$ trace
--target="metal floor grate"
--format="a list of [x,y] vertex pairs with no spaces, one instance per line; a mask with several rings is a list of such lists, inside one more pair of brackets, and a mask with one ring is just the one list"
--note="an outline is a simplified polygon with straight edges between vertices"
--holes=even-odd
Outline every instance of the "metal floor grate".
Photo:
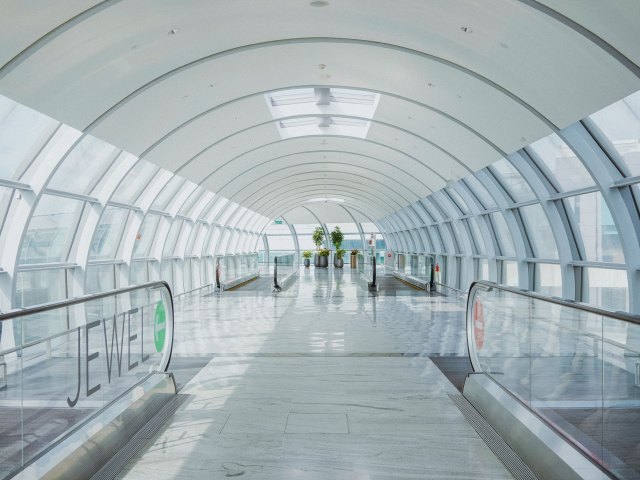
[[512,450],[502,438],[463,395],[455,394],[448,394],[451,399],[485,443],[510,472],[516,480],[539,480],[536,476],[517,454]]
[[164,426],[168,420],[190,396],[185,394],[177,394],[154,415],[102,468],[91,477],[91,480],[112,480],[116,478],[125,467],[145,446],[160,430]]

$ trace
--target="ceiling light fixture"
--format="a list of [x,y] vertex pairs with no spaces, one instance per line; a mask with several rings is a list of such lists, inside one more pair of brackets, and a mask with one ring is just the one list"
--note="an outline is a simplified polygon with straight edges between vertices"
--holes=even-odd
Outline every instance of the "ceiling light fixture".
[[179,29],[178,28],[175,28],[171,29],[168,33],[168,35],[174,35],[178,33]]
[[315,7],[325,7],[329,5],[329,1],[325,0],[315,0],[311,2],[310,1],[310,6]]
[[466,33],[471,33],[474,31],[470,28],[465,26],[462,26],[460,27],[461,31],[462,31]]

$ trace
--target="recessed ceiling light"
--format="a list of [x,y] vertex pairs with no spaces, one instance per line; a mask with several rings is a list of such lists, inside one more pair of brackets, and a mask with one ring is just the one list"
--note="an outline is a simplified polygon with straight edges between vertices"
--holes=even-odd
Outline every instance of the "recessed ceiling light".
[[325,7],[329,5],[329,1],[325,0],[315,0],[310,2],[310,6],[315,7]]
[[430,82],[429,82],[428,81],[427,86],[432,87],[436,86],[432,83]]
[[178,28],[175,28],[171,29],[168,33],[168,35],[174,35],[178,33],[179,29]]
[[319,64],[318,67],[319,69],[324,70],[326,68],[326,64]]
[[474,31],[470,28],[465,26],[461,26],[463,27],[460,27],[461,31],[465,32],[466,33],[471,33]]

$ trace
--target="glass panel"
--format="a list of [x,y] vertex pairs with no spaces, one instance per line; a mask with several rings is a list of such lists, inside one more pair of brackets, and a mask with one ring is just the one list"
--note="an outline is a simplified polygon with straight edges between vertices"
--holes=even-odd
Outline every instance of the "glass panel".
[[194,206],[204,194],[205,190],[199,187],[189,196],[189,197],[180,210],[179,214],[187,216],[191,215],[191,210]]
[[133,258],[144,258],[149,256],[154,237],[161,217],[158,215],[147,214],[144,219],[136,238],[133,251]]
[[85,293],[90,294],[112,290],[116,288],[115,272],[116,268],[116,264],[107,264],[105,265],[88,265],[86,270],[85,285]]
[[311,235],[299,235],[298,238],[299,247],[301,251],[308,250],[315,250],[315,246],[312,239]]
[[504,187],[511,196],[515,202],[529,201],[534,199],[535,195],[526,181],[515,168],[514,166],[505,159],[501,159],[500,161],[494,163],[491,167]]
[[18,180],[34,158],[47,142],[59,124],[54,120],[31,109],[21,105],[0,94],[0,178]]
[[471,247],[470,240],[466,230],[464,226],[460,220],[455,221],[451,223],[457,242],[462,251],[457,253],[464,253],[470,255],[473,253]]
[[320,225],[317,224],[295,224],[294,227],[297,234],[312,234],[315,229]]
[[379,233],[379,229],[378,228],[374,223],[367,222],[363,222],[362,221],[361,226],[364,232],[369,233]]
[[178,176],[174,176],[160,192],[152,204],[152,208],[158,210],[165,210],[172,199],[176,194],[178,190],[185,182],[185,180]]
[[476,196],[480,202],[482,206],[486,209],[494,208],[497,206],[493,198],[481,182],[473,175],[469,175],[463,179],[464,182]]
[[640,91],[594,114],[590,117],[607,137],[619,154],[623,162],[622,167],[626,169],[626,176],[635,176],[640,175]]
[[20,257],[20,264],[63,262],[67,260],[68,253],[79,222],[79,218],[85,203],[69,198],[47,195],[43,195],[38,203],[23,241]]
[[487,259],[479,259],[479,264],[478,279],[483,280],[489,280],[489,264]]
[[586,276],[587,296],[584,301],[599,307],[612,310],[625,311],[629,311],[629,298],[627,274],[626,270],[619,270],[599,268],[586,268],[585,271]]
[[456,205],[462,213],[467,214],[469,213],[469,210],[464,200],[460,195],[458,192],[456,192],[454,188],[447,188],[446,191],[449,194]]
[[435,204],[437,203],[439,205],[445,210],[447,218],[458,218],[461,214],[460,210],[457,208],[455,203],[447,196],[441,192],[435,192],[437,193],[430,197],[431,201]]
[[67,295],[66,269],[62,268],[52,269],[32,271],[18,271],[16,278],[16,290],[13,305],[17,308],[25,308],[66,299]]
[[225,208],[220,212],[218,220],[216,221],[223,225],[226,225],[231,216],[237,209],[239,205],[235,203],[231,202],[225,206]]
[[97,227],[92,240],[89,258],[90,260],[105,259],[115,259],[118,249],[123,231],[129,214],[129,210],[109,206],[105,210]]
[[91,136],[85,136],[67,156],[57,170],[48,186],[49,188],[81,194],[89,194],[113,161],[119,152],[117,148],[110,144]]
[[560,266],[555,264],[539,264],[535,264],[535,273],[534,290],[547,295],[552,296],[562,297],[562,280]]
[[444,252],[440,235],[439,227],[435,225],[426,227],[428,232],[430,232],[430,238],[434,246],[436,252]]
[[158,167],[144,160],[139,160],[135,165],[125,176],[113,195],[112,200],[123,203],[133,204],[137,201],[144,189],[148,187],[155,173],[159,170]]
[[198,253],[194,253],[196,250],[196,240],[202,236],[200,232],[206,233],[204,225],[201,223],[196,223],[190,233],[185,252],[186,255],[200,254]]
[[490,214],[495,234],[500,250],[501,255],[507,257],[515,257],[516,255],[515,249],[512,237],[503,214],[499,212]]
[[588,261],[600,261],[614,263],[626,263],[618,232],[609,209],[600,192],[596,192],[564,199],[569,213],[579,228],[582,240],[583,251]]
[[215,254],[218,247],[218,243],[221,233],[221,229],[218,227],[213,226],[213,232],[210,238],[210,241],[207,247],[207,252],[210,254]]
[[277,276],[273,276],[276,278],[276,284],[282,287],[284,281],[298,269],[298,263],[295,252],[290,254],[282,255],[277,255]]
[[132,261],[129,270],[129,283],[132,285],[140,285],[146,283],[150,281],[148,267],[149,262],[145,261]]
[[475,218],[471,217],[466,220],[472,234],[476,252],[475,253],[482,255],[486,255],[486,250],[484,240],[477,222]]
[[219,197],[216,201],[211,207],[210,211],[206,215],[207,221],[211,222],[215,221],[219,223],[217,217],[223,207],[229,202],[227,198]]
[[163,252],[163,257],[173,256],[175,247],[184,221],[180,219],[176,219],[172,223],[167,236],[164,243]]
[[230,234],[230,230],[226,228],[222,230],[222,234],[217,246],[217,254],[225,254],[226,252],[228,241]]
[[4,227],[7,213],[15,192],[13,189],[5,188],[0,186],[0,229]]
[[270,251],[291,251],[295,249],[293,238],[291,235],[285,236],[275,236],[271,235],[267,237]]
[[515,261],[502,261],[502,278],[501,283],[505,285],[514,287],[518,287],[519,283],[519,276],[517,264]]
[[554,259],[558,259],[558,251],[552,231],[547,218],[540,204],[536,204],[520,208],[519,210],[522,216],[534,253],[537,258]]
[[593,186],[594,182],[592,178],[575,154],[557,134],[552,134],[534,143],[529,147],[536,153],[552,175],[550,179],[558,191],[568,191]]

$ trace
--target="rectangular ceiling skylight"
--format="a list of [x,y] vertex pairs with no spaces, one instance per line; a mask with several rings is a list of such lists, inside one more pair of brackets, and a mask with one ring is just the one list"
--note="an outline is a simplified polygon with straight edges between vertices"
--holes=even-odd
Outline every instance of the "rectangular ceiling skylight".
[[339,88],[320,87],[283,90],[264,95],[272,117],[277,121],[276,126],[282,139],[314,135],[347,136],[359,138],[366,138],[379,101],[379,94],[364,91]]

